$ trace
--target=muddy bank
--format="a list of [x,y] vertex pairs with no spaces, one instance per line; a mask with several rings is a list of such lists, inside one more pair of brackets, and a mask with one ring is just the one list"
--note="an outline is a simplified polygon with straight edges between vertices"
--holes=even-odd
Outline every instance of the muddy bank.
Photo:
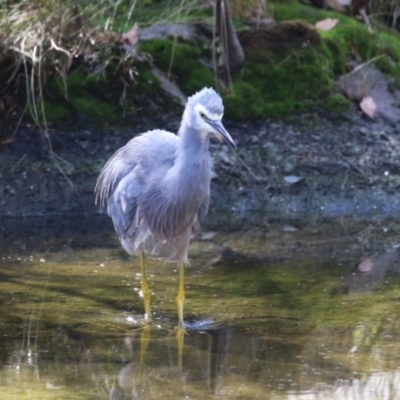
[[[225,146],[214,142],[211,149],[215,162],[217,175],[212,184],[212,199],[211,212],[223,210],[244,216],[252,211],[278,217],[358,215],[366,217],[381,214],[394,215],[400,212],[398,191],[400,183],[400,134],[398,128],[382,119],[374,122],[362,117],[354,110],[345,116],[329,115],[316,113],[294,117],[284,122],[279,122],[268,120],[243,122],[225,121],[226,127],[237,143],[239,155],[247,167]],[[130,118],[130,128],[112,128],[101,131],[90,123],[84,123],[85,128],[67,130],[60,127],[50,130],[50,138],[55,156],[50,156],[40,131],[22,126],[16,133],[11,144],[0,146],[0,216],[85,215],[101,213],[94,203],[93,189],[97,175],[107,159],[136,133],[159,127],[176,132],[179,126],[181,116],[157,109],[151,115],[133,114]]]

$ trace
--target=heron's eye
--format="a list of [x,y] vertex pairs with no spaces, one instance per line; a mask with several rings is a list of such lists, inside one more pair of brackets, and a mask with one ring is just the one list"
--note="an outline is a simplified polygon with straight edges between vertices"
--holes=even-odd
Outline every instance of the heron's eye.
[[206,117],[206,115],[202,112],[198,113],[200,114],[201,118],[205,119]]

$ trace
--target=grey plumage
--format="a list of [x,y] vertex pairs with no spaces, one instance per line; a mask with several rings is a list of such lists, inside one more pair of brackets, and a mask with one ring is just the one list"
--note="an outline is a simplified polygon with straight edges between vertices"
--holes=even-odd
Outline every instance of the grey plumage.
[[212,89],[205,88],[189,98],[184,112],[178,135],[162,130],[155,130],[144,133],[132,139],[109,159],[100,174],[95,188],[96,199],[102,207],[106,206],[122,245],[129,254],[134,255],[146,254],[150,257],[178,263],[188,264],[188,249],[191,235],[203,222],[208,210],[210,195],[210,184],[213,168],[209,152],[209,137],[212,133],[220,140],[224,139],[234,147],[234,142],[221,123],[223,112],[222,98]]
[[201,132],[195,127],[194,108],[197,104],[203,104],[210,114],[222,116],[223,110],[222,100],[213,89],[204,89],[188,99],[181,127],[177,136],[167,131],[155,130],[144,133],[132,139],[109,159],[99,176],[95,191],[101,206],[107,205],[107,212],[113,220],[114,226],[123,246],[129,254],[137,255],[142,251],[150,257],[163,259],[168,261],[188,263],[187,250],[192,231],[197,225],[201,225],[208,210],[212,169],[211,159],[209,153],[209,136],[202,137]]

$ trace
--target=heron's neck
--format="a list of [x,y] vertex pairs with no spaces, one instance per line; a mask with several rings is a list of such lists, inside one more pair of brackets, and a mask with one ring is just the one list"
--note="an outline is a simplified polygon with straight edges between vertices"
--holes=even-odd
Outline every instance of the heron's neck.
[[208,149],[209,149],[209,137],[203,139],[198,131],[188,126],[182,126],[178,133],[179,137],[179,141],[175,163],[171,173],[175,178],[174,182],[179,181],[180,190],[192,192],[199,184],[205,183],[209,183],[211,172],[211,162]]
[[190,164],[197,163],[203,159],[204,154],[208,154],[209,144],[209,136],[206,132],[202,133],[197,130],[186,124],[183,124],[178,133],[179,138],[180,138],[178,147],[177,160],[178,163],[186,164]]

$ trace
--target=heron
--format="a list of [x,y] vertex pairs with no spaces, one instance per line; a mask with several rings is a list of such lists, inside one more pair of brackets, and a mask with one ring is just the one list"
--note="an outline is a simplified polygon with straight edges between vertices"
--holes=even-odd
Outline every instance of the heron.
[[231,147],[236,148],[235,142],[222,124],[224,106],[220,96],[213,88],[204,88],[188,98],[177,135],[168,131],[157,129],[140,134],[116,151],[101,170],[95,187],[96,201],[103,208],[107,207],[107,211],[112,220],[116,232],[124,249],[131,255],[139,256],[141,272],[141,293],[144,302],[145,322],[151,322],[151,294],[146,273],[146,257],[154,259],[177,263],[179,272],[179,284],[176,299],[178,314],[178,327],[184,328],[183,311],[185,298],[184,283],[184,267],[189,264],[188,251],[191,237],[199,231],[209,208],[210,196],[210,184],[213,173],[213,166],[209,151],[209,144],[211,135],[221,142],[225,141]]

